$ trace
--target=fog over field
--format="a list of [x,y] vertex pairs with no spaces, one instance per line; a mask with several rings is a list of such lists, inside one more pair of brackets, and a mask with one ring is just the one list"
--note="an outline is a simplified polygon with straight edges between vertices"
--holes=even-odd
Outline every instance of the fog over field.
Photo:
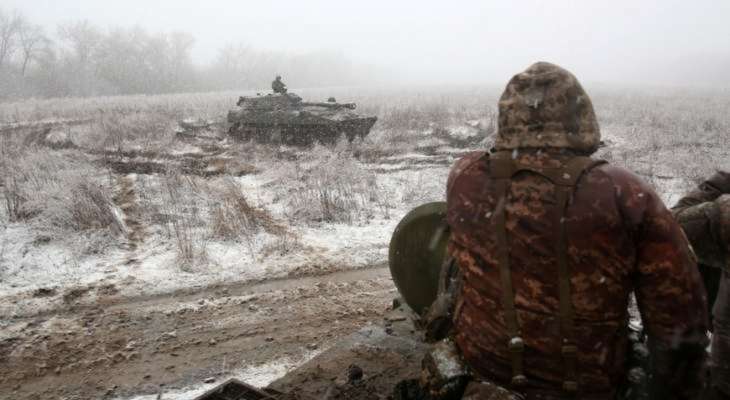
[[[729,84],[723,72],[730,68],[730,26],[725,22],[730,14],[729,2],[710,0],[692,1],[664,0],[596,2],[531,0],[518,3],[497,1],[385,1],[351,2],[318,0],[302,2],[208,1],[181,0],[105,2],[90,0],[5,0],[0,7],[6,21],[18,12],[29,24],[40,26],[53,55],[38,51],[29,62],[46,65],[53,61],[78,62],[80,33],[95,37],[101,48],[125,47],[132,58],[132,48],[150,36],[159,41],[182,33],[183,48],[168,57],[183,57],[182,66],[200,73],[187,75],[183,82],[158,88],[165,92],[266,86],[264,76],[283,73],[292,87],[386,83],[433,84],[456,83],[504,83],[513,73],[540,59],[566,66],[585,82],[630,85],[671,85],[727,88]],[[47,91],[14,89],[21,95],[69,95],[132,93],[150,90],[144,83],[115,89],[113,83],[96,83],[94,88]],[[220,75],[249,73],[254,64],[269,66],[263,76],[252,80],[222,79]],[[74,38],[66,28],[87,20],[89,29],[78,31]],[[0,72],[7,76],[13,68],[7,59]],[[74,74],[68,65],[57,74]],[[20,48],[9,57],[22,58]],[[146,46],[153,53],[163,47]],[[111,39],[103,42],[99,36],[112,35]],[[136,68],[131,62],[123,67]],[[98,76],[86,79],[106,80]]]
[[[231,377],[255,386],[281,390],[281,377],[310,361],[319,371],[321,358],[360,331],[400,339],[397,323],[410,324],[411,318],[390,315],[398,293],[388,267],[391,236],[403,217],[416,206],[445,199],[446,181],[453,164],[467,153],[492,149],[498,130],[498,100],[509,77],[541,59],[574,71],[591,97],[601,129],[601,142],[595,157],[635,172],[669,206],[717,169],[730,170],[730,33],[728,1],[409,1],[197,1],[1,0],[0,5],[0,399],[31,400],[40,399],[190,400]],[[345,367],[328,384],[347,389],[351,368]],[[272,78],[280,73],[290,92],[272,95]],[[365,369],[365,379],[392,375]],[[376,360],[390,359],[374,345]]]

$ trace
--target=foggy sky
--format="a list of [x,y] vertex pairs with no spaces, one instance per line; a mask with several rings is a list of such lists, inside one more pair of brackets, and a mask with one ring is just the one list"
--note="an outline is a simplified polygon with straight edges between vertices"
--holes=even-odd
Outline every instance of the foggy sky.
[[581,80],[611,83],[675,84],[679,85],[712,84],[730,85],[725,73],[730,67],[730,0],[682,1],[678,0],[562,1],[454,1],[340,0],[258,1],[186,0],[136,0],[114,1],[86,0],[1,0],[0,7],[5,11],[16,9],[54,33],[56,24],[85,18],[101,27],[138,25],[150,31],[187,31],[196,37],[194,60],[201,64],[211,62],[219,48],[228,43],[244,42],[260,50],[281,50],[294,53],[322,50],[340,51],[356,62],[372,64],[395,78],[408,83],[504,83],[511,75],[537,60],[551,61],[571,69]]

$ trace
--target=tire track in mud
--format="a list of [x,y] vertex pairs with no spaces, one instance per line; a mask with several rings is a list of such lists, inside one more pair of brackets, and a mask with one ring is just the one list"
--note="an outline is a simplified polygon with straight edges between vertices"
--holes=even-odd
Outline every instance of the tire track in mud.
[[194,301],[221,293],[231,296],[252,295],[280,290],[289,290],[300,286],[315,285],[322,282],[343,283],[374,279],[391,279],[387,264],[383,263],[355,269],[345,268],[320,274],[296,275],[277,278],[260,280],[231,282],[191,288],[184,288],[169,292],[135,296],[108,296],[101,299],[89,298],[79,299],[72,305],[65,304],[31,313],[16,314],[12,317],[14,321],[30,320],[55,316],[74,315],[103,306],[107,310],[111,311],[118,309],[137,307],[151,307],[157,305],[164,305],[172,301],[185,302]]
[[380,317],[396,293],[386,267],[377,267],[311,276],[209,287],[196,291],[121,299],[111,303],[77,306],[45,315],[16,318],[5,329],[7,339],[0,341],[0,391],[20,400],[43,398],[88,399],[150,394],[198,384],[210,376],[220,381],[237,370],[282,359],[302,360],[307,355],[325,348],[370,321]]

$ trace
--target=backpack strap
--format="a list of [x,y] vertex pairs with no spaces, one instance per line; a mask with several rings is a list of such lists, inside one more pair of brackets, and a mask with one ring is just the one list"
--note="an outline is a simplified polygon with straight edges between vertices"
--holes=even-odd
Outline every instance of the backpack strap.
[[523,362],[524,342],[521,336],[515,305],[509,256],[506,227],[506,204],[508,187],[512,176],[516,173],[515,165],[510,159],[494,158],[490,162],[490,175],[495,180],[498,202],[494,214],[496,229],[497,244],[499,251],[498,258],[503,299],[502,299],[505,322],[509,339],[507,345],[510,356],[512,368],[512,375],[511,384],[516,387],[522,387],[528,382],[523,370]]
[[578,182],[582,176],[593,168],[606,162],[602,160],[593,160],[587,157],[576,157],[569,161],[566,165],[561,176],[554,181],[556,193],[558,211],[554,225],[557,231],[556,253],[558,264],[560,328],[562,338],[561,351],[565,368],[563,390],[567,393],[575,395],[578,391],[578,383],[576,367],[578,354],[578,350],[575,339],[574,312],[571,294],[571,272],[567,261],[568,249],[566,227],[566,217],[569,204]]
[[606,162],[601,160],[594,160],[588,157],[575,157],[560,168],[539,168],[515,162],[508,154],[497,153],[489,162],[490,177],[495,181],[498,201],[495,211],[496,238],[499,251],[498,259],[503,297],[504,316],[509,340],[507,344],[512,364],[512,385],[516,387],[526,386],[527,382],[523,367],[524,342],[521,336],[514,299],[515,295],[512,280],[506,226],[506,211],[507,195],[511,178],[520,171],[528,171],[541,175],[552,182],[555,187],[558,211],[554,222],[556,242],[556,253],[558,264],[560,329],[562,338],[561,343],[561,353],[565,366],[564,391],[571,394],[577,393],[578,388],[576,368],[577,350],[574,334],[574,312],[571,299],[570,274],[567,258],[566,216],[570,198],[580,178],[592,168]]

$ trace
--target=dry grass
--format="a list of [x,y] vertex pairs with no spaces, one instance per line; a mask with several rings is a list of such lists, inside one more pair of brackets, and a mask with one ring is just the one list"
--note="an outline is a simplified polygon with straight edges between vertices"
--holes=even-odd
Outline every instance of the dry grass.
[[374,163],[384,158],[393,156],[399,154],[404,154],[415,151],[416,146],[419,139],[413,132],[401,130],[377,130],[363,140],[357,140],[352,142],[352,155],[361,161]]
[[[208,242],[223,241],[246,246],[252,255],[287,254],[303,248],[295,235],[285,232],[232,175],[234,168],[221,160],[234,160],[262,172],[277,171],[278,181],[262,189],[275,191],[275,215],[293,226],[331,223],[362,224],[379,217],[389,218],[393,209],[428,201],[442,190],[444,176],[429,171],[406,174],[402,186],[384,187],[382,176],[368,167],[389,162],[400,163],[409,154],[430,155],[488,148],[496,129],[496,104],[500,88],[455,88],[306,90],[299,93],[306,99],[317,100],[333,95],[342,102],[357,101],[360,113],[379,115],[379,122],[364,140],[304,150],[250,143],[235,143],[221,157],[220,176],[214,177],[187,169],[138,175],[136,182],[140,221],[154,235],[175,246],[181,267],[188,269],[208,263]],[[117,236],[121,228],[111,196],[116,179],[109,164],[99,163],[100,154],[117,162],[150,161],[139,155],[164,156],[154,160],[171,170],[171,144],[179,144],[172,131],[177,120],[191,116],[221,121],[240,93],[211,93],[156,96],[137,96],[78,99],[33,100],[0,104],[0,125],[24,121],[85,120],[89,122],[54,124],[49,133],[33,128],[0,131],[0,192],[4,219],[10,223],[23,223],[65,234]],[[591,93],[607,144],[597,155],[635,171],[661,190],[685,191],[717,168],[730,169],[730,98],[727,94],[599,90]],[[48,143],[48,134],[57,136],[65,149]],[[261,232],[271,240],[261,244]],[[460,135],[466,130],[477,135]]]
[[26,200],[21,194],[22,189],[19,184],[16,178],[12,177],[3,178],[3,193],[5,209],[5,215],[9,222],[16,222],[26,220],[32,216],[22,207]]
[[130,150],[141,149],[148,151],[158,151],[173,140],[175,123],[169,116],[148,111],[129,114],[113,113],[101,113],[94,123],[92,132],[97,134],[86,136],[86,141],[77,144],[86,147],[90,147],[108,151],[114,151],[120,154]]
[[196,93],[148,96],[144,95],[130,96],[118,96],[83,98],[62,98],[41,100],[35,99],[30,99],[14,102],[0,103],[0,123],[14,123],[28,121],[95,119],[101,114],[108,114],[131,115],[139,112],[144,113],[151,113],[167,116],[171,121],[190,115],[198,115],[204,118],[212,118],[222,115],[234,104],[240,93],[228,92],[216,92],[214,93]]
[[124,230],[122,223],[117,215],[111,198],[109,189],[84,176],[68,179],[69,196],[62,198],[68,202],[63,203],[55,211],[49,212],[50,216],[49,220],[56,226],[62,228],[70,228],[77,231],[94,230],[100,230],[105,229],[114,234],[121,234]]
[[216,239],[232,241],[243,239],[249,242],[259,231],[264,230],[270,233],[282,233],[283,228],[276,224],[271,215],[265,210],[252,206],[246,198],[239,183],[234,178],[223,178],[217,186],[210,185],[209,195],[211,199],[211,215],[210,222],[211,236]]
[[[293,164],[280,179],[289,181],[283,187],[286,191],[285,197],[288,216],[292,219],[312,223],[351,223],[372,218],[378,210],[377,206],[387,204],[381,197],[376,175],[366,170],[352,157],[352,153],[342,146],[331,148],[317,146],[308,153],[307,159]],[[386,213],[389,207],[385,206]]]
[[304,246],[296,235],[287,232],[277,236],[273,241],[265,244],[261,249],[258,255],[258,259],[265,259],[271,256],[279,256],[279,257],[297,253],[302,250]]
[[136,183],[143,222],[151,231],[156,225],[162,228],[161,234],[174,243],[177,255],[177,261],[182,269],[188,271],[207,266],[209,261],[208,246],[211,241],[220,241],[245,246],[253,259],[257,242],[257,236],[263,232],[275,235],[284,235],[285,231],[266,210],[252,205],[246,197],[238,181],[231,177],[208,179],[193,175],[186,175],[176,171],[170,171],[157,177],[138,177]]
[[104,230],[116,235],[123,231],[112,202],[110,188],[94,176],[98,176],[96,168],[75,151],[54,152],[44,148],[34,148],[17,155],[7,162],[0,178],[3,188],[5,208],[11,222],[34,220],[41,226],[51,227],[62,231],[69,230],[78,232],[90,230]]
[[163,218],[162,222],[168,229],[176,246],[178,263],[182,270],[189,271],[196,267],[206,265],[208,260],[207,247],[208,239],[204,233],[205,221],[199,201],[205,194],[205,183],[195,178],[171,171],[162,176],[162,188],[161,209]]
[[728,151],[730,147],[730,117],[725,110],[730,109],[730,97],[725,94],[676,91],[642,92],[629,91],[623,92],[610,91],[595,96],[595,105],[604,135],[611,140],[619,140],[602,149],[599,155],[637,172],[661,191],[670,179],[679,179],[683,182],[677,190],[684,191],[697,184],[718,168],[730,170]]

